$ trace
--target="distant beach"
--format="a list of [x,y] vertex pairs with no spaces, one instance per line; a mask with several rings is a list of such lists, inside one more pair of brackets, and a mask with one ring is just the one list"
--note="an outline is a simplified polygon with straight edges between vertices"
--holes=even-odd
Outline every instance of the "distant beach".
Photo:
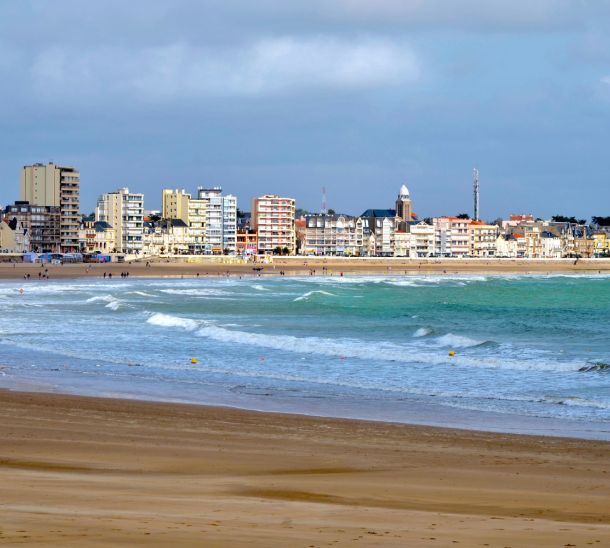
[[[610,259],[438,259],[353,258],[319,257],[273,257],[270,262],[246,262],[236,258],[197,256],[189,259],[181,258],[140,260],[124,263],[44,265],[51,279],[102,276],[104,272],[120,277],[121,272],[129,272],[129,276],[148,277],[162,277],[238,275],[267,276],[284,274],[290,276],[300,276],[314,274],[318,276],[363,275],[389,274],[400,275],[415,275],[424,273],[450,274],[469,273],[489,274],[498,273],[581,273],[610,272]],[[40,264],[0,263],[0,279],[23,278],[27,274],[36,279],[41,268]]]

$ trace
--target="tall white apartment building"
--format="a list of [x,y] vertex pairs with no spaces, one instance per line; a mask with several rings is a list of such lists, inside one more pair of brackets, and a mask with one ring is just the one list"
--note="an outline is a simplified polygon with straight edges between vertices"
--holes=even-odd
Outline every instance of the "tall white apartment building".
[[295,200],[291,198],[286,198],[275,195],[267,195],[253,199],[252,203],[251,220],[252,227],[257,230],[258,238],[258,252],[271,254],[277,249],[287,249],[289,254],[293,255],[296,251],[295,216]]
[[471,220],[452,217],[433,218],[433,224],[435,231],[435,253],[441,256],[454,257],[464,257],[469,255],[471,251],[470,228]]
[[33,206],[58,207],[60,212],[60,225],[58,247],[62,253],[79,252],[79,230],[81,221],[79,204],[80,186],[80,174],[76,168],[58,166],[53,163],[46,164],[39,163],[22,167],[20,182],[20,195],[22,201],[26,201]]
[[95,220],[108,223],[115,229],[116,245],[116,252],[128,254],[142,254],[143,246],[144,222],[144,195],[140,193],[130,193],[129,189],[125,187],[114,192],[103,194],[98,200],[95,213]]
[[223,195],[221,187],[208,188],[198,187],[198,199],[205,202],[205,252],[217,254],[225,253],[232,254],[236,254],[237,226],[237,200],[235,196],[231,195]]

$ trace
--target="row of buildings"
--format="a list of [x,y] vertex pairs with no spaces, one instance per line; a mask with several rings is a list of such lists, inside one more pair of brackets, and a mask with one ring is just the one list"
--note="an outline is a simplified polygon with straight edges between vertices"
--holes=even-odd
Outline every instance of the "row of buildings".
[[135,256],[150,256],[168,254],[219,254],[234,255],[273,254],[325,256],[531,258],[594,257],[610,256],[610,229],[575,223],[546,221],[527,215],[517,215],[490,224],[464,216],[431,218],[419,220],[413,210],[411,196],[405,184],[400,189],[393,209],[368,209],[359,216],[325,213],[304,215],[297,219],[294,198],[266,195],[252,199],[251,212],[239,212],[235,195],[223,193],[220,187],[208,188],[198,187],[194,194],[178,189],[163,189],[160,211],[146,212],[143,195],[123,188],[99,196],[93,215],[81,216],[79,199],[80,179],[78,170],[49,163],[23,166],[20,180],[20,200],[5,207],[0,228],[0,252],[37,252],[121,254]]

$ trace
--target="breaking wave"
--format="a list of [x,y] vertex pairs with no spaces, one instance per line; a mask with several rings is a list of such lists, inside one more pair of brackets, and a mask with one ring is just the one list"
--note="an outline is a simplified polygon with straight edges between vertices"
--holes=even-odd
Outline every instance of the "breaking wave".
[[335,294],[322,290],[314,290],[312,291],[306,292],[306,293],[294,299],[294,301],[308,300],[310,297],[316,294],[324,295],[329,296],[336,296]]

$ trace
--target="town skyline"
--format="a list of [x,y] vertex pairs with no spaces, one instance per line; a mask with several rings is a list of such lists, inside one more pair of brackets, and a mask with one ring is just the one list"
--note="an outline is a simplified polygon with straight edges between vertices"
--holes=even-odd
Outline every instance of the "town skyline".
[[[581,214],[574,213],[574,209],[549,206],[549,214],[539,215],[536,211],[508,207],[502,213],[485,215],[485,185],[482,183],[482,208],[479,218],[491,222],[514,215],[529,214],[541,219],[550,219],[555,216],[570,217],[589,222],[597,216],[602,217],[608,216],[607,212],[602,210]],[[219,183],[205,184],[198,183],[191,185],[164,185],[157,191],[151,192],[147,201],[147,211],[160,211],[162,207],[162,201],[160,197],[165,189],[178,189],[194,194],[198,188],[220,188],[237,197],[238,210],[249,212],[251,202],[255,197],[268,194],[286,195],[290,192],[280,192],[264,191],[257,195],[251,194],[243,199],[235,192]],[[305,206],[294,196],[297,203],[297,209],[313,214],[321,213],[324,199],[326,199],[327,209],[334,211],[339,214],[357,216],[367,209],[379,207],[383,208],[395,198],[388,197],[389,202],[374,204],[363,195],[364,204],[361,211],[349,211],[338,202],[333,203],[329,187],[322,185],[320,189],[318,204],[310,208]],[[469,202],[465,199],[460,200],[459,204],[465,204],[462,209],[444,210],[440,209],[440,213],[421,212],[417,209],[413,210],[419,219],[447,216],[467,215],[474,219],[474,210],[471,180],[464,190]],[[93,203],[84,205],[81,198],[81,214],[86,215],[94,213],[96,203],[101,195],[113,188],[128,187],[143,194],[147,194],[131,184],[110,184],[98,194]],[[18,178],[12,191],[10,185],[3,185],[0,189],[0,205],[7,205],[16,201],[14,188],[18,188]],[[53,164],[74,167],[82,172],[78,167],[65,163],[49,161],[46,164]],[[412,185],[401,181],[393,183],[394,195],[397,184],[405,184],[411,189]],[[37,163],[42,165],[46,162],[33,162],[25,165],[32,165]],[[83,194],[83,186],[81,181],[81,197]],[[382,201],[384,197],[379,197],[375,200]],[[375,192],[375,196],[379,196],[380,192]],[[391,195],[393,190],[388,190]]]
[[37,163],[22,168],[19,187],[19,199],[5,207],[0,225],[0,251],[18,256],[36,258],[39,253],[52,257],[53,253],[68,254],[81,260],[86,256],[96,261],[111,261],[113,256],[132,257],[217,255],[249,257],[279,255],[311,255],[357,257],[375,257],[544,258],[548,259],[606,257],[610,254],[610,216],[593,217],[591,226],[583,219],[558,215],[546,220],[527,214],[513,214],[507,219],[499,218],[490,223],[479,216],[479,171],[473,171],[473,198],[474,220],[467,213],[418,218],[409,188],[404,184],[398,189],[394,207],[370,208],[355,216],[329,210],[323,197],[322,212],[313,214],[297,209],[295,198],[268,193],[253,197],[250,213],[240,214],[236,197],[218,187],[198,187],[195,193],[180,189],[163,189],[161,211],[145,208],[145,193],[134,192],[127,187],[106,192],[99,197],[93,215],[83,215],[80,205],[80,171],[73,166]]

